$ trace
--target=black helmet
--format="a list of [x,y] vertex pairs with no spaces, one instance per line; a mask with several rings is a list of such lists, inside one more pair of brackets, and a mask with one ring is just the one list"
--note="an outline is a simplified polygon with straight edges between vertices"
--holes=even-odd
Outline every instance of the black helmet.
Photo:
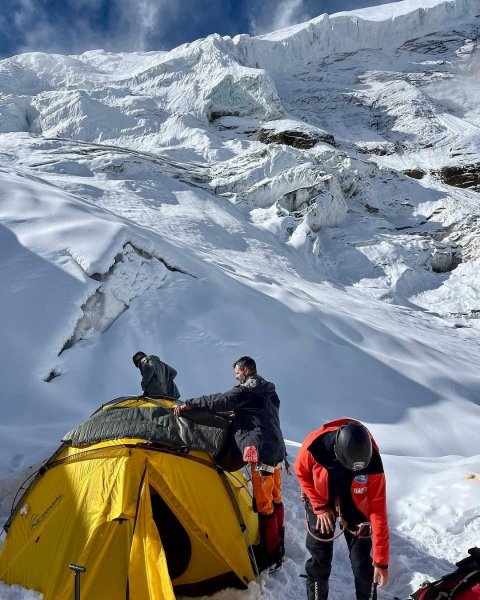
[[372,455],[372,444],[370,436],[366,428],[361,424],[357,422],[349,422],[338,429],[336,434],[335,451],[336,456],[342,465],[348,469],[353,471],[357,471],[367,467],[370,462]]
[[146,355],[144,352],[141,351],[137,352],[132,356],[134,365],[138,368],[139,365],[142,358],[146,357]]

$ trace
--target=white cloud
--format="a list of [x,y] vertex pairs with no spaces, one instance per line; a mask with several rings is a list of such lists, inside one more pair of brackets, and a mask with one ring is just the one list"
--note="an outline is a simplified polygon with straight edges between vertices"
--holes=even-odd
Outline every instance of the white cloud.
[[[14,9],[11,16],[14,30],[17,34],[16,53],[32,51],[55,52],[74,54],[90,49],[104,48],[113,51],[141,51],[149,48],[152,38],[162,38],[167,28],[168,18],[176,8],[174,0],[138,0],[132,4],[131,0],[117,0],[108,17],[102,10],[102,0],[67,0],[64,4],[64,10],[61,15],[48,9],[48,3],[35,0],[15,0]],[[0,36],[6,28],[0,17]]]
[[37,48],[48,49],[55,46],[54,40],[57,39],[55,23],[49,22],[47,15],[43,14],[38,8],[32,0],[21,0],[17,3],[13,17],[14,28],[23,35],[24,42],[18,45],[18,52],[24,52],[39,49]]

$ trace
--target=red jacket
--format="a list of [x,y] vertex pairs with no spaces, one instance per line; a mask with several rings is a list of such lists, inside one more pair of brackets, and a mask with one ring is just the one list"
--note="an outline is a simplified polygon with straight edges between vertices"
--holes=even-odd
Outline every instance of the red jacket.
[[[386,483],[381,460],[376,462],[381,467],[373,469],[368,467],[357,474],[353,478],[350,490],[353,501],[358,510],[370,520],[372,527],[373,559],[376,566],[387,567],[389,558],[389,535],[386,502]],[[328,470],[315,460],[310,450],[312,445],[318,438],[327,433],[336,431],[340,426],[355,420],[346,418],[337,420],[327,423],[317,430],[310,433],[303,443],[295,462],[295,472],[297,476],[302,490],[309,499],[315,514],[320,514],[326,511],[333,499],[329,498],[328,477]],[[378,454],[378,447],[371,436],[373,451]]]

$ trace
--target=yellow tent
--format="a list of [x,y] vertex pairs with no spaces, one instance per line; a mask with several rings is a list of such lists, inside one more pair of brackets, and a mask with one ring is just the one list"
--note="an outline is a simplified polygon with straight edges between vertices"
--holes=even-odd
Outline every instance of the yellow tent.
[[[64,444],[43,467],[16,506],[7,527],[7,534],[0,555],[0,580],[40,591],[46,600],[71,600],[74,596],[74,576],[68,565],[74,563],[87,569],[81,576],[81,597],[87,600],[174,600],[176,596],[191,596],[207,594],[228,586],[244,588],[255,578],[251,547],[259,542],[257,517],[252,508],[252,501],[241,474],[223,471],[208,452],[127,437],[122,439],[110,439],[80,447]],[[118,415],[118,409],[137,406],[148,409],[162,406],[168,410],[176,404],[168,400],[127,399],[101,408]]]

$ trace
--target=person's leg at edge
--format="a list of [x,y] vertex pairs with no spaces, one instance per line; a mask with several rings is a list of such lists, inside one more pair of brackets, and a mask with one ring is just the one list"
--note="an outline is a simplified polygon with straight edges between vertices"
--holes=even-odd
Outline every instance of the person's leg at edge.
[[355,581],[356,596],[357,600],[376,600],[377,596],[375,589],[372,597],[372,587],[374,570],[371,557],[372,543],[371,538],[359,538],[345,531],[345,536],[349,551],[350,560]]
[[284,516],[284,507],[282,499],[282,471],[281,467],[276,468],[273,476],[274,480],[274,484],[272,493],[273,501],[273,506],[276,519],[278,532],[280,539],[280,554],[279,558],[282,559],[285,555],[285,545],[284,541],[285,539]]
[[[327,600],[329,589],[329,582],[333,552],[333,541],[323,542],[316,539],[307,532],[306,547],[312,556],[306,561],[305,568],[307,576],[307,600]],[[307,508],[307,518],[309,530],[317,537],[329,538],[332,534],[322,535],[316,528],[316,522],[317,518],[308,503]]]

